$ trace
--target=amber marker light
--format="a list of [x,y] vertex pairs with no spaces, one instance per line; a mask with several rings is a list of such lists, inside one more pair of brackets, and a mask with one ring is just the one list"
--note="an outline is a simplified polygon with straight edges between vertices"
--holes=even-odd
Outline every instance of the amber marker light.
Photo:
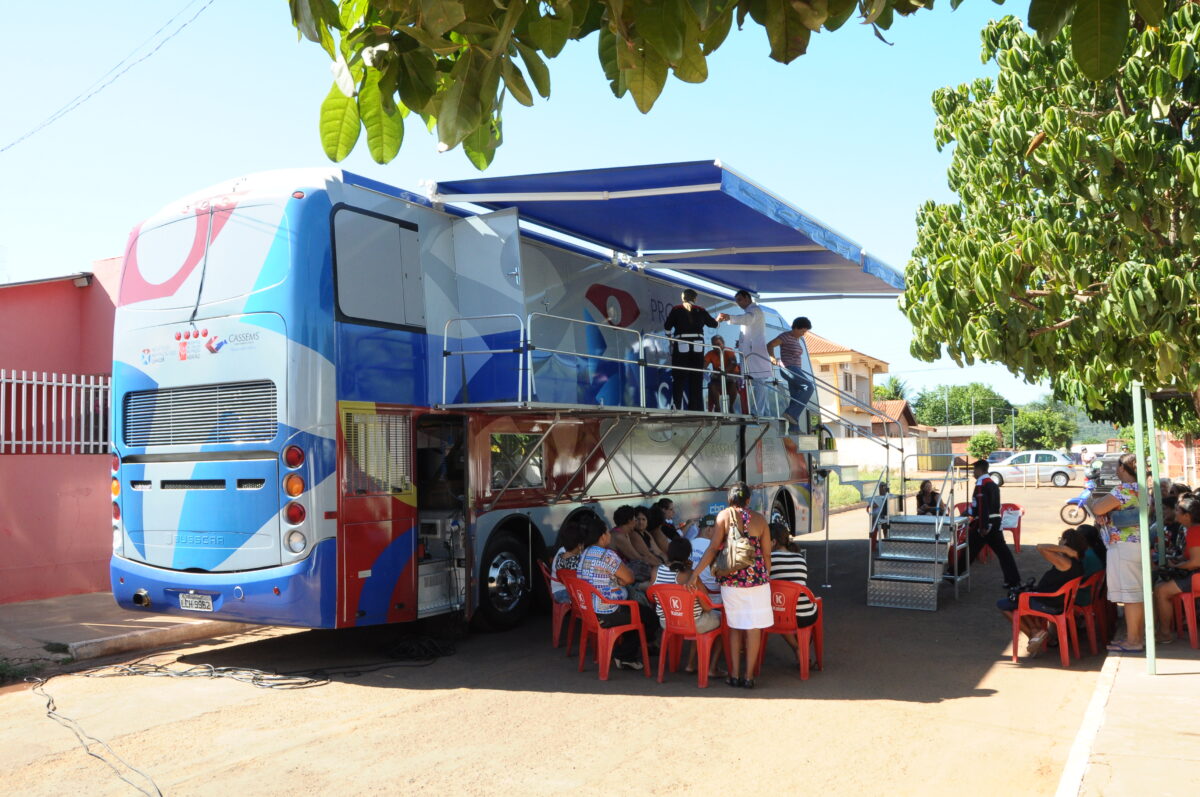
[[286,476],[283,482],[284,491],[290,497],[297,497],[301,495],[305,488],[305,483],[303,478],[298,474],[293,473]]
[[111,479],[111,493],[114,498],[118,497],[120,494],[120,481],[116,478]]

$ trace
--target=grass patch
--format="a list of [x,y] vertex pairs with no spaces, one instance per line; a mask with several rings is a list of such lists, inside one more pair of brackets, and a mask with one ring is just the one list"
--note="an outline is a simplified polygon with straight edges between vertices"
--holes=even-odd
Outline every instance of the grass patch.
[[860,502],[862,497],[858,489],[852,486],[841,484],[839,476],[831,471],[827,487],[830,508],[838,508]]
[[68,645],[64,643],[50,642],[43,646],[45,651],[52,653],[68,653],[69,649]]
[[35,675],[45,667],[44,663],[33,661],[14,661],[0,658],[0,685],[20,681],[29,676]]

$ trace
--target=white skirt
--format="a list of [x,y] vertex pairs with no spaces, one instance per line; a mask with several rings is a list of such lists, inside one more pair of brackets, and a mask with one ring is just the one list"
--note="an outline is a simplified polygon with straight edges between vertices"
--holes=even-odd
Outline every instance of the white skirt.
[[767,628],[773,624],[773,614],[771,606],[771,593],[769,583],[753,587],[737,587],[721,585],[720,590],[723,603],[723,610],[729,628],[742,630]]

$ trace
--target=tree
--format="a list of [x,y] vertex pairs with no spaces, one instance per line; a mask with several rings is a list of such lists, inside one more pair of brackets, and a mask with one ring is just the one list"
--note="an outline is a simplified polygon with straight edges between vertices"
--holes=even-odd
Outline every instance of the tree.
[[986,385],[977,382],[962,386],[940,386],[922,391],[912,403],[915,418],[920,424],[934,426],[969,424],[975,422],[990,422],[994,418],[998,419],[1012,411],[1012,404]]
[[[600,68],[617,98],[629,94],[641,112],[648,112],[664,88],[669,73],[684,82],[702,83],[708,76],[707,57],[720,47],[735,22],[740,31],[748,20],[764,29],[771,59],[787,64],[806,52],[812,32],[839,30],[856,11],[881,39],[896,17],[934,6],[932,0],[540,0],[288,0],[292,21],[300,36],[320,45],[333,61],[334,84],[321,106],[320,137],[327,156],[342,161],[353,149],[364,127],[371,156],[382,164],[394,159],[403,143],[404,119],[412,110],[437,134],[440,148],[451,149],[460,144],[476,168],[486,169],[502,140],[502,107],[507,96],[526,107],[551,94],[550,70],[545,61],[558,55],[569,41],[579,41],[596,32]],[[1100,78],[1118,65],[1128,23],[1127,0],[1030,0],[1030,25],[1052,38],[1073,14],[1081,25],[1072,50],[1087,74]],[[1133,0],[1140,13],[1148,20],[1160,19],[1163,0]],[[955,9],[963,0],[949,0]]]
[[998,438],[991,432],[984,431],[978,433],[970,438],[967,443],[967,452],[974,460],[985,459],[992,453],[998,449],[1000,445]]
[[960,200],[952,204],[927,203],[918,213],[918,242],[908,267],[903,309],[914,325],[913,355],[932,362],[944,352],[960,364],[982,360],[1000,363],[1031,381],[1048,379],[1057,399],[1085,408],[1095,418],[1128,419],[1130,382],[1140,380],[1151,390],[1179,387],[1196,399],[1159,404],[1160,419],[1170,426],[1200,401],[1200,315],[1197,311],[1200,207],[1200,149],[1191,129],[1200,100],[1195,44],[1200,31],[1200,6],[1172,1],[1170,14],[1154,29],[1135,19],[1120,74],[1091,83],[1072,62],[1063,59],[1071,32],[1066,30],[1047,46],[1025,33],[1011,16],[991,24],[983,31],[983,57],[998,66],[998,77],[934,92],[936,146],[955,145],[948,181]]
[[1002,439],[1013,440],[1013,423],[1016,427],[1015,437],[1017,449],[1050,449],[1069,448],[1076,430],[1075,424],[1067,418],[1052,410],[1020,411],[1016,416],[1010,416],[1001,426]]
[[881,384],[875,385],[873,389],[873,398],[876,400],[907,400],[908,396],[908,387],[906,382],[895,376],[891,376]]

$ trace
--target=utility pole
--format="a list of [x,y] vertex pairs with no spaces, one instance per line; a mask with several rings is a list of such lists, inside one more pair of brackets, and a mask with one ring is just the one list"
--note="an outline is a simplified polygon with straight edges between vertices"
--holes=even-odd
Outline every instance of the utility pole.
[[975,398],[976,397],[972,396],[971,403],[971,422],[972,427],[975,423]]
[[1012,410],[1012,444],[1014,453],[1017,449],[1016,438],[1016,429],[1015,420],[1017,412],[1015,406]]

